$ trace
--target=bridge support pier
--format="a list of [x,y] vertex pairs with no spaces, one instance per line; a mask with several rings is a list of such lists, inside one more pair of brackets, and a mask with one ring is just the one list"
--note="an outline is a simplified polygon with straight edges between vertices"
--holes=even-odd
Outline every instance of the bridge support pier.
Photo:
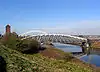
[[82,52],[85,53],[85,49],[86,48],[82,47]]
[[88,43],[86,42],[82,42],[82,47],[81,45],[82,49],[82,52],[88,55],[90,52],[90,47]]

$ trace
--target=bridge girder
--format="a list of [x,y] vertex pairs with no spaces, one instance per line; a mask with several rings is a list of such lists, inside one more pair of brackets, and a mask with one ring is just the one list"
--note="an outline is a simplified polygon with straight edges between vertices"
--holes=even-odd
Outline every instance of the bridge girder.
[[[48,34],[49,33],[43,32],[43,31],[34,31],[33,30],[22,34],[21,36],[26,36],[23,39],[29,38],[32,37],[33,39],[40,41],[40,42],[51,41],[51,42],[63,42],[63,43],[68,43],[69,42],[69,43],[74,43],[77,42],[78,43],[78,42],[82,42],[83,40],[87,41],[87,39],[86,38],[76,37],[76,36],[66,35],[66,34]],[[34,33],[34,32],[40,32],[41,33],[36,35],[35,34],[32,34],[32,33]],[[28,35],[29,33],[30,35]],[[30,33],[31,33],[31,34]],[[42,34],[41,34],[42,33]],[[31,34],[32,34],[32,35]]]

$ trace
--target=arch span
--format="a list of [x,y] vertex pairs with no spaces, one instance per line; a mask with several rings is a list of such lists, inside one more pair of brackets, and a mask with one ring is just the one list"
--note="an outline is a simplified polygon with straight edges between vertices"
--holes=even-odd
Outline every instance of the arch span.
[[[29,36],[27,35],[32,36],[43,35],[47,35],[49,34],[45,32],[40,30],[32,30],[27,32],[26,32],[22,34],[19,35],[22,36]],[[37,34],[36,35],[36,33],[37,33]]]
[[86,38],[83,38],[75,36],[64,34],[50,34],[44,31],[40,30],[32,30],[27,32],[26,32],[22,34],[19,35],[21,36],[25,36],[25,38],[24,39],[36,36],[48,36],[46,35],[51,36],[62,36],[63,37],[64,36],[76,39],[88,41],[87,40]]

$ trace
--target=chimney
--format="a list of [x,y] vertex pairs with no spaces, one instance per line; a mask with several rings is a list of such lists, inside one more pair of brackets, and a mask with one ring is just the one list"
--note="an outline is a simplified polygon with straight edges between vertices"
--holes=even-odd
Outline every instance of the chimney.
[[11,32],[11,26],[8,24],[6,27],[6,34],[10,34]]

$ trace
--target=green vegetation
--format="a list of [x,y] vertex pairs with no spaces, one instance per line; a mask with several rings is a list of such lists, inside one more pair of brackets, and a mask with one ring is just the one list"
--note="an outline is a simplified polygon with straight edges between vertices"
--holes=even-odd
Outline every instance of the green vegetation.
[[[91,67],[90,68],[88,64],[84,65],[79,64],[73,61],[71,61],[71,60],[72,57],[70,53],[66,53],[58,49],[54,48],[46,48],[48,49],[44,50],[44,54],[46,53],[50,55],[52,54],[53,55],[57,54],[55,55],[60,56],[64,56],[64,60],[62,57],[62,59],[50,58],[42,55],[42,53],[35,53],[39,48],[39,43],[37,41],[33,40],[22,40],[19,38],[18,38],[16,34],[11,34],[10,37],[9,35],[7,40],[3,39],[5,40],[1,40],[0,47],[0,56],[2,56],[6,62],[7,66],[6,68],[7,72],[94,72]],[[30,52],[34,53],[36,54],[29,54]]]
[[78,63],[72,62],[67,61],[69,62],[67,62],[63,60],[58,60],[51,58],[49,58],[45,57],[38,53],[36,54],[30,54],[32,55],[28,54],[23,54],[15,50],[13,50],[2,45],[0,45],[0,56],[3,56],[7,63],[7,72],[38,72],[36,71],[41,72],[92,72],[92,69],[90,67],[86,66],[87,67],[81,67],[83,66],[76,64]]
[[17,50],[23,53],[33,53],[38,51],[39,47],[39,43],[36,41],[32,39],[30,40],[26,39],[22,40],[18,37],[16,33],[12,33],[6,36],[4,36],[4,39],[3,37],[1,41],[2,43],[3,44],[7,47],[12,49]]
[[17,50],[23,53],[34,53],[38,52],[39,49],[39,45],[40,46],[38,42],[34,40],[30,40],[24,39],[26,40],[17,40],[16,49]]

